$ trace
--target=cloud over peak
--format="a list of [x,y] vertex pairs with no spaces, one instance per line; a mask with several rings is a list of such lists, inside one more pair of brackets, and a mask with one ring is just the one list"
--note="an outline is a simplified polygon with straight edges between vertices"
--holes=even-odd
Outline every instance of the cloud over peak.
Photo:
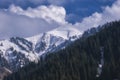
[[23,10],[21,7],[13,5],[12,4],[9,8],[4,10],[0,10],[0,20],[1,18],[0,25],[0,36],[2,39],[5,38],[15,36],[26,37],[35,35],[41,33],[51,30],[60,26],[60,25],[67,24],[65,20],[66,13],[64,8],[63,7],[53,6],[54,5],[48,6],[40,6],[36,8],[28,8],[27,10]]
[[52,20],[58,23],[63,24],[65,23],[66,12],[64,8],[63,7],[53,6],[55,5],[45,6],[43,5],[36,8],[30,8],[30,7],[26,10],[24,10],[20,7],[19,6],[11,5],[9,9],[10,12],[20,15],[22,15],[32,18],[41,18],[45,20],[50,23]]
[[75,24],[76,27],[82,31],[87,30],[85,29],[89,29],[93,27],[99,27],[97,26],[102,25],[108,22],[119,20],[120,20],[120,14],[119,16],[120,12],[120,0],[118,0],[114,3],[113,4],[112,6],[108,6],[104,7],[102,12],[100,13],[96,12],[91,15],[91,16],[83,18],[82,22],[78,23]]
[[63,7],[52,5],[47,6],[43,5],[39,6],[35,8],[28,7],[28,8],[24,10],[19,6],[11,5],[8,9],[4,10],[0,10],[0,20],[1,18],[0,25],[0,37],[3,38],[15,36],[25,37],[30,36],[48,31],[61,26],[66,27],[66,26],[70,26],[76,28],[82,32],[93,27],[97,27],[97,26],[105,24],[107,22],[115,21],[120,19],[120,0],[117,0],[112,6],[108,6],[104,7],[102,12],[96,12],[92,14],[93,15],[83,18],[84,19],[80,22],[78,22],[75,24],[68,23],[65,19],[66,15],[67,16],[65,8]]

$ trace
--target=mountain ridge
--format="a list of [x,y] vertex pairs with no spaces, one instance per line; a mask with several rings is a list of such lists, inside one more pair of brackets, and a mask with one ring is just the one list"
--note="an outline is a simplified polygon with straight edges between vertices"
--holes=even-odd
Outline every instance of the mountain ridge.
[[[120,32],[120,21],[115,21],[117,22],[112,22],[108,25],[104,25],[104,27],[94,34],[91,35],[91,36],[84,38],[84,37],[77,40],[72,44],[61,50],[57,52],[52,52],[52,53],[45,56],[43,60],[43,58],[41,58],[38,64],[32,63],[31,64],[24,67],[17,72],[16,72],[4,79],[5,80],[17,80],[15,79],[24,80],[50,80],[48,79],[55,80],[120,80],[120,36],[119,38]],[[92,32],[94,33],[94,31]],[[90,32],[91,34],[91,31]]]
[[80,37],[81,33],[76,29],[71,27],[67,27],[65,28],[58,28],[48,32],[39,34],[40,35],[36,35],[32,37],[27,38],[13,37],[12,38],[0,41],[0,60],[1,64],[0,65],[1,67],[5,67],[12,71],[15,71],[24,66],[28,64],[30,63],[28,62],[33,62],[37,63],[39,59],[40,56],[46,53],[51,52],[57,51],[64,48],[72,42]]

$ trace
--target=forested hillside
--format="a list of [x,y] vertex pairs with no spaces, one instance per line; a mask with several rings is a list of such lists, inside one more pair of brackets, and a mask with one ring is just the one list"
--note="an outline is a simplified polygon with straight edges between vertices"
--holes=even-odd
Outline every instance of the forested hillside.
[[120,21],[115,21],[117,22],[112,22],[105,25],[97,32],[94,34],[86,38],[82,38],[76,41],[65,49],[54,53],[46,54],[46,56],[42,57],[41,58],[38,64],[36,64],[32,63],[27,66],[26,66],[23,68],[5,78],[4,80],[116,80],[120,80]]

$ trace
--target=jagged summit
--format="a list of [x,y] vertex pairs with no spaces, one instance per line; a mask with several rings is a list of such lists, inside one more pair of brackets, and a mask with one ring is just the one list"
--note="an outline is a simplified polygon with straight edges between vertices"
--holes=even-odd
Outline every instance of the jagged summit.
[[38,61],[40,56],[48,52],[52,52],[57,51],[64,48],[66,46],[73,41],[79,38],[82,33],[78,30],[74,28],[70,27],[60,27],[58,28],[53,30],[45,33],[40,33],[42,34],[37,35],[27,38],[13,37],[9,39],[0,41],[0,67],[5,67],[13,71],[17,70],[18,68],[22,67],[30,62],[36,62]]

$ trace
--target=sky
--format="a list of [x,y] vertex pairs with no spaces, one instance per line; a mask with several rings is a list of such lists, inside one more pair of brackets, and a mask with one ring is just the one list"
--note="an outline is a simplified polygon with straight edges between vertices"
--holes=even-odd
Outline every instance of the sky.
[[93,27],[97,27],[97,26],[105,24],[107,22],[115,21],[120,19],[120,0],[0,0],[0,39],[2,39],[14,36],[25,37],[33,36],[34,35],[45,32],[62,26],[62,27],[71,26],[76,28],[82,32]]
[[[102,8],[100,7],[105,6],[109,6],[107,5],[111,6],[114,1],[115,3],[115,0],[0,0],[0,8],[6,8],[6,9],[12,4],[22,7],[24,9],[28,9],[26,8],[30,7],[34,8],[37,7],[41,5],[47,5],[45,6],[50,5],[55,5],[64,7],[66,11],[67,17],[66,15],[66,20],[71,23],[76,23],[76,21],[81,21],[82,19],[83,18],[89,16],[93,13],[97,11],[97,12],[101,12],[102,10]],[[73,19],[74,18],[76,19]]]

